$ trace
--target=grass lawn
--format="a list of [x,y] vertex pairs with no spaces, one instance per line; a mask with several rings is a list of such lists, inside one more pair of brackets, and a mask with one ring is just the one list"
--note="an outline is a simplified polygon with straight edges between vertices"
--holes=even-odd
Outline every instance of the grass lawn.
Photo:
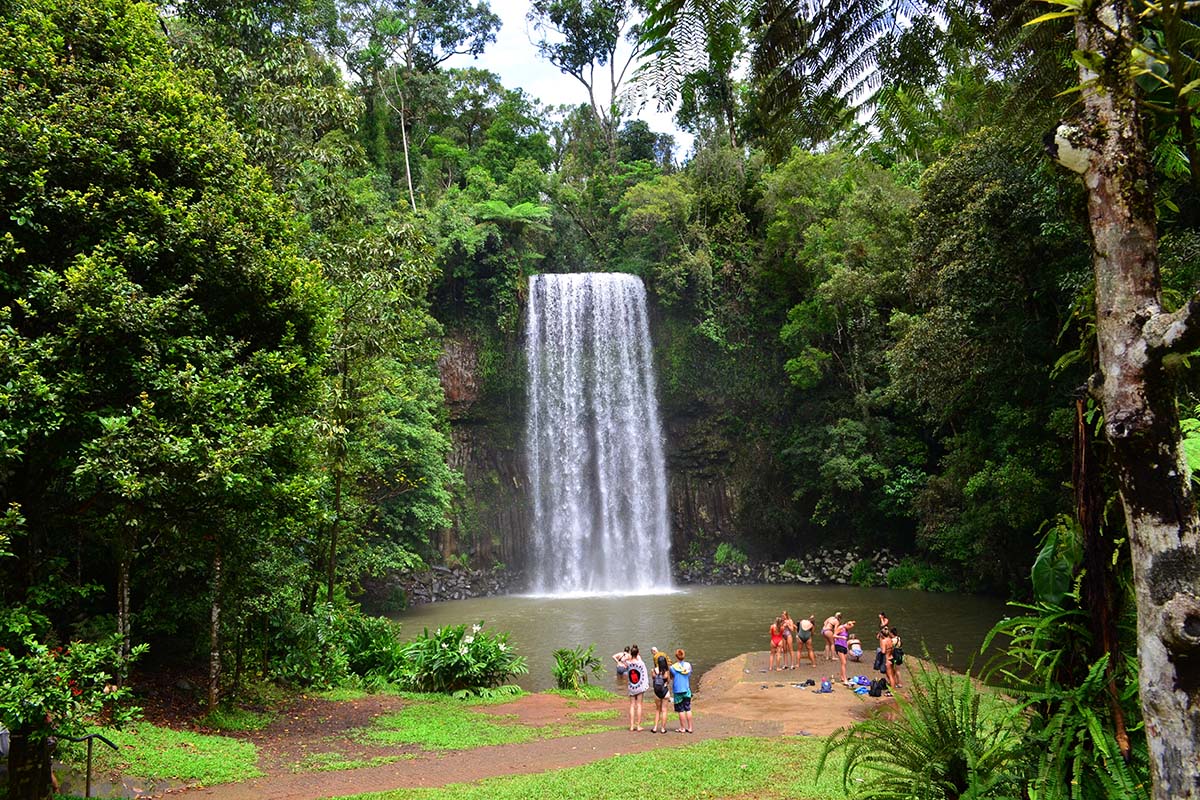
[[[207,735],[158,727],[141,721],[122,730],[106,729],[100,731],[120,749],[115,752],[100,743],[93,749],[93,774],[126,774],[151,779],[166,779],[206,785],[245,780],[263,775],[257,767],[257,748],[251,743],[215,735]],[[87,755],[83,745],[74,745],[70,753],[78,757],[68,759],[65,745],[63,757],[80,767]]]
[[819,780],[815,771],[825,739],[806,738],[747,738],[707,741],[690,746],[619,756],[581,766],[532,775],[500,777],[469,784],[457,784],[434,789],[416,789],[358,795],[353,800],[524,800],[533,796],[543,800],[624,800],[629,797],[658,796],[672,800],[742,797],[787,800],[840,800],[846,796],[841,784],[841,761],[832,758]]
[[[415,745],[430,750],[465,750],[483,746],[526,742],[541,739],[600,732],[611,727],[580,719],[576,723],[535,727],[518,723],[516,715],[494,715],[473,710],[472,706],[481,705],[476,701],[466,702],[440,695],[405,695],[415,702],[401,710],[375,719],[371,725],[358,731],[357,738],[375,745]],[[512,701],[508,700],[490,701],[484,704]]]

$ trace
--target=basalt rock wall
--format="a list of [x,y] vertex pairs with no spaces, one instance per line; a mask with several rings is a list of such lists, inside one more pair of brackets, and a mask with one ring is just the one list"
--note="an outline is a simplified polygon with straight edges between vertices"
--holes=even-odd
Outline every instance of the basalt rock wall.
[[530,519],[522,439],[524,409],[523,364],[514,342],[505,342],[475,331],[459,331],[448,334],[438,363],[451,423],[452,450],[450,456],[451,466],[463,473],[465,489],[456,502],[453,527],[444,534],[442,545],[443,556],[465,554],[477,567],[490,568],[499,564],[518,569],[525,560],[526,535]]

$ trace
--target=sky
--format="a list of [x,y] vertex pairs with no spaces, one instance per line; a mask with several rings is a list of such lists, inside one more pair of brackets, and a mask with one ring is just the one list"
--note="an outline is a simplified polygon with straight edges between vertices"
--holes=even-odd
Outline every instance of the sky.
[[[447,62],[445,66],[460,67],[473,66],[489,70],[499,75],[504,85],[510,88],[518,88],[547,105],[588,103],[587,90],[574,78],[564,74],[539,56],[532,41],[536,36],[526,19],[530,5],[529,0],[489,0],[490,8],[501,18],[502,26],[495,41],[480,57],[456,56]],[[675,160],[680,161],[691,150],[693,136],[677,129],[669,112],[658,112],[652,102],[646,108],[627,117],[645,120],[654,131],[673,134],[676,143]],[[600,86],[601,97],[606,103],[607,68]],[[627,74],[632,75],[636,67],[631,67]]]

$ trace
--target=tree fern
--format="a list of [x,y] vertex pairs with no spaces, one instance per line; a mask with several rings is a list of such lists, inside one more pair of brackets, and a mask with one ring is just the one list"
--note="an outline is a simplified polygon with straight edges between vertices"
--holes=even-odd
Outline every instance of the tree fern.
[[922,666],[910,672],[912,687],[908,697],[897,695],[895,716],[875,716],[832,735],[828,741],[818,768],[823,771],[828,756],[835,751],[844,751],[843,784],[854,797],[875,800],[939,800],[1012,796],[1018,784],[1019,768],[1017,757],[1022,752],[1018,720],[1009,703],[976,685],[969,676],[955,676],[939,668]]

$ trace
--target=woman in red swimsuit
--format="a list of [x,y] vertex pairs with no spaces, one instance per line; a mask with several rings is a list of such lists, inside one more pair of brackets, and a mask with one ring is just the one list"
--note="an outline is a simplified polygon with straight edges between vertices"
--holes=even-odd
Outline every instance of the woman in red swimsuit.
[[778,667],[782,671],[782,649],[784,642],[782,618],[777,618],[771,626],[769,630],[771,647],[770,651],[769,666],[769,671],[773,671]]

